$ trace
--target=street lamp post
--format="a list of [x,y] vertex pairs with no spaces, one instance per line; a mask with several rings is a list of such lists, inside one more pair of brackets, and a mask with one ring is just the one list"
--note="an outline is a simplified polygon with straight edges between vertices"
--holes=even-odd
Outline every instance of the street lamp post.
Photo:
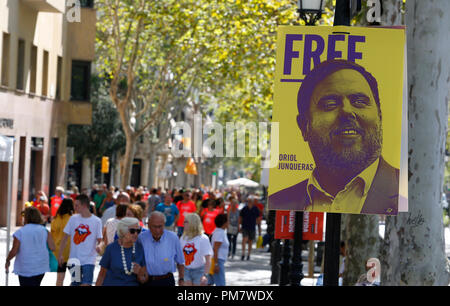
[[285,286],[289,284],[289,273],[290,263],[291,251],[290,242],[289,238],[284,240],[283,251],[283,259],[281,263],[280,264],[280,270],[281,268],[280,274],[279,285],[281,286]]
[[303,218],[303,212],[297,211],[295,214],[294,240],[293,249],[293,254],[291,270],[290,279],[291,286],[301,286],[301,281],[304,277],[303,270],[303,265],[301,255],[302,250]]
[[[324,286],[338,286],[339,264],[340,231],[341,221],[341,215],[337,213],[327,213],[326,220],[326,227],[324,269],[324,280],[323,282]],[[350,26],[350,0],[336,0],[335,14],[333,26],[341,25],[346,26]]]
[[306,25],[311,25],[309,26],[315,25],[316,22],[321,18],[324,8],[325,4],[325,0],[298,0],[298,7],[299,7],[297,11],[299,13],[299,17],[303,20],[305,21]]

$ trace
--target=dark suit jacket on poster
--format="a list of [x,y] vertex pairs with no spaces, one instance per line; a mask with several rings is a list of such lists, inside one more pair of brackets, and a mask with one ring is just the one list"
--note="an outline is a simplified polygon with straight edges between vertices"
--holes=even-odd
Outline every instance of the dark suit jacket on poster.
[[[397,215],[398,211],[399,177],[399,170],[391,166],[381,157],[375,176],[360,214],[374,214]],[[269,196],[269,205],[270,209],[283,210],[305,210],[312,203],[306,190],[308,182],[307,179],[299,183],[290,187],[277,192]]]

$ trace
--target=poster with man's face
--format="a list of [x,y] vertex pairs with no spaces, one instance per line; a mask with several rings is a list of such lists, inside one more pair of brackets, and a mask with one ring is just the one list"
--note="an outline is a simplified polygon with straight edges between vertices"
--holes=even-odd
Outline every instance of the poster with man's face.
[[360,214],[374,214],[395,215],[399,212],[398,199],[407,198],[407,191],[400,187],[400,173],[401,155],[405,30],[401,28],[319,27],[282,26],[278,28],[276,69],[272,121],[279,122],[279,144],[277,148],[272,145],[271,154],[276,154],[278,165],[269,169],[269,209]]

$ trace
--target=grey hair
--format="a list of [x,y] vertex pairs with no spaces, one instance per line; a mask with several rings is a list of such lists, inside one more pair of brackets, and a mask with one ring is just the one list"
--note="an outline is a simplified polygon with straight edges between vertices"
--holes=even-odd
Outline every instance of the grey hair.
[[158,216],[164,219],[164,225],[166,222],[166,218],[165,214],[161,213],[163,212],[158,211],[154,211],[152,212],[151,212],[148,219],[148,223],[150,223],[150,218],[151,220],[152,216]]
[[129,230],[129,227],[136,225],[140,226],[139,225],[139,220],[136,218],[128,217],[124,217],[118,222],[116,230],[119,238],[123,238]]

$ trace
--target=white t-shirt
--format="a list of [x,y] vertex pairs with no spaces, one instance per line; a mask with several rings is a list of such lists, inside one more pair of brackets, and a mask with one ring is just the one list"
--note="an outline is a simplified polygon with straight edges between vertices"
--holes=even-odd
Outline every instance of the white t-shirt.
[[120,220],[116,218],[109,218],[105,225],[106,230],[106,234],[108,242],[108,244],[110,244],[114,242],[114,238],[116,233],[117,227],[118,224]]
[[205,265],[206,261],[205,256],[209,255],[213,255],[213,251],[208,237],[204,234],[195,237],[192,239],[186,240],[187,237],[183,236],[180,237],[180,242],[183,252],[185,259],[185,268],[192,269],[199,268]]
[[212,235],[211,242],[212,247],[214,248],[215,241],[216,242],[220,242],[222,243],[219,248],[218,253],[218,259],[221,259],[226,260],[228,256],[229,243],[225,230],[221,228],[216,228],[213,233]]
[[80,260],[80,265],[95,264],[97,254],[96,249],[97,239],[102,239],[102,224],[100,219],[94,215],[84,219],[80,214],[72,215],[64,229],[64,233],[68,234],[71,238],[70,260],[72,258]]

